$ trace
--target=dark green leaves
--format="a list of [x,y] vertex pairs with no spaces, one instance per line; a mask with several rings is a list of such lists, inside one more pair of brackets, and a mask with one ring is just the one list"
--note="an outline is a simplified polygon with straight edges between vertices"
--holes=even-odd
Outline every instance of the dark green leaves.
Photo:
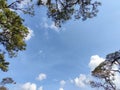
[[42,1],[44,0],[38,0],[37,5],[44,5],[48,10],[47,14],[49,18],[50,18],[54,21],[56,26],[60,27],[62,23],[63,23],[69,20],[70,20],[74,15],[75,19],[80,19],[85,20],[89,18],[92,18],[96,16],[98,12],[98,6],[102,5],[101,4],[100,2],[89,0],[47,0],[46,4],[45,2]]
[[5,72],[9,69],[8,68],[9,62],[6,62],[4,57],[4,53],[0,53],[0,69]]
[[25,38],[28,34],[28,30],[27,27],[24,26],[23,21],[24,21],[19,15],[18,16],[16,12],[10,10],[10,8],[8,8],[7,3],[5,0],[0,0],[0,30],[1,28],[0,37],[0,43],[1,47],[4,47],[0,49],[1,50],[0,57],[0,66],[1,70],[6,71],[8,70],[8,67],[9,63],[7,62],[5,62],[5,60],[3,52],[5,52],[5,54],[7,54],[11,57],[12,57],[16,56],[17,52],[23,50],[25,50],[26,45],[25,42]]

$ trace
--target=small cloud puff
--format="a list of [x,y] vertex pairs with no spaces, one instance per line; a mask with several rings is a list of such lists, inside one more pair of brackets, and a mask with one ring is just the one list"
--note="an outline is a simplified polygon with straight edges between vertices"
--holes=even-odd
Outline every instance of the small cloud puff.
[[56,27],[54,22],[53,22],[50,24],[49,24],[46,22],[43,23],[44,28],[49,29],[56,30],[54,31],[59,32],[58,27]]
[[65,87],[66,81],[65,80],[61,80],[60,82],[60,86],[59,90],[64,90],[64,85]]
[[65,90],[63,88],[59,88],[59,90]]
[[32,31],[28,26],[28,32],[29,32],[26,38],[24,39],[27,41],[31,39],[34,35],[33,29]]
[[43,73],[40,73],[38,77],[37,76],[37,80],[41,81],[47,78],[47,75]]
[[43,90],[43,86],[41,86],[37,89],[39,90]]
[[43,22],[41,24],[42,27],[46,29],[50,29],[55,31],[58,32],[60,31],[58,27],[56,27],[54,22],[53,21],[50,25],[45,17],[44,19],[43,17]]
[[63,88],[66,83],[66,81],[62,80],[60,82],[61,88],[62,86]]
[[35,83],[32,83],[28,82],[26,83],[21,86],[21,89],[23,90],[37,90],[37,87]]

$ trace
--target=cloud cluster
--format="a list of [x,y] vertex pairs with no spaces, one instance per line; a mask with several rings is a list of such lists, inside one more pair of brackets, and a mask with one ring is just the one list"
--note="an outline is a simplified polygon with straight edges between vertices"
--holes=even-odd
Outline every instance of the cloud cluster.
[[[17,90],[43,90],[43,86],[37,87],[36,83],[27,82],[17,87]],[[41,81],[47,78],[47,75],[43,73],[40,73],[37,78],[37,80]],[[16,90],[16,89],[15,88],[15,90]]]
[[[84,74],[80,74],[79,76],[72,80],[70,81],[73,83],[78,87],[80,88],[84,88],[88,86],[87,85],[89,84],[89,81],[93,78],[88,75]],[[90,71],[94,70],[96,66],[97,67],[101,62],[103,62],[105,59],[97,55],[93,55],[92,57],[91,55],[90,61],[88,65],[90,69]]]
[[26,82],[28,83],[23,84],[21,87],[22,90],[36,90],[37,88],[36,84],[34,83]]
[[[76,86],[80,88],[86,88],[89,83],[90,79],[92,79],[89,75],[81,74],[79,76],[74,78],[75,79],[71,79],[68,83],[70,82]],[[91,55],[90,61],[88,65],[90,69],[91,70],[92,70],[102,62],[105,60],[106,59],[104,59],[97,55],[93,55],[92,57]],[[43,90],[43,86],[40,86],[39,89],[35,83],[28,82],[26,83],[21,86],[22,90]],[[36,79],[37,80],[41,81],[47,79],[47,75],[44,73],[40,73]],[[66,83],[66,81],[64,80],[62,80],[58,83],[60,83],[60,87],[59,90],[64,90]],[[120,81],[119,79],[117,79],[116,83]],[[118,77],[117,75],[116,78],[118,78]]]
[[[75,77],[75,78],[68,81],[62,80],[59,82],[60,86],[58,90],[65,90],[65,86],[68,85],[65,83],[70,83],[71,81],[71,84],[75,85],[75,86],[80,88],[81,89],[82,87],[82,90],[86,88],[88,88],[89,81],[93,79],[90,75],[82,74],[78,75],[80,76]],[[91,55],[90,61],[88,65],[90,69],[91,70],[92,70],[96,67],[102,62],[105,60],[105,59],[97,55],[93,55],[92,57]],[[22,90],[43,90],[43,86],[40,86],[39,89],[35,83],[26,82],[28,83],[26,83],[21,86]],[[43,73],[40,73],[36,79],[40,81],[47,79],[47,75]],[[115,85],[116,83],[117,87],[120,87],[119,85],[120,79],[120,75],[118,74],[116,74],[115,79]],[[117,68],[116,65],[115,68]]]
[[75,85],[81,88],[81,87],[85,87],[87,83],[88,85],[89,81],[89,77],[88,79],[87,76],[83,74],[80,74],[80,76],[75,78],[73,82],[75,83]]
[[43,73],[40,73],[38,77],[36,79],[40,81],[41,81],[47,78],[47,75]]
[[[76,79],[71,80],[72,84],[73,82],[77,87],[81,88],[88,87],[86,86],[90,83],[88,82],[94,78],[88,76],[84,74],[80,74],[80,76],[75,78]],[[95,67],[96,67],[101,63],[104,61],[105,61],[105,59],[97,55],[93,55],[92,57],[91,55],[90,61],[88,65],[91,71],[95,69]],[[115,73],[115,78],[114,76],[115,81],[114,81],[117,87],[120,88],[119,81],[120,83],[120,74],[119,73]],[[117,66],[113,66],[114,69],[117,70],[118,70],[118,67]]]
[[21,85],[17,88],[14,90],[43,90],[43,86],[37,87],[37,85],[35,83],[27,82]]

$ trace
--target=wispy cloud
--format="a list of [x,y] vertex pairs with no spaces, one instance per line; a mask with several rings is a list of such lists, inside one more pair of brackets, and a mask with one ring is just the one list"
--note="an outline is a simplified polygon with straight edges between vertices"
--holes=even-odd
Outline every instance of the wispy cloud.
[[56,27],[54,22],[48,23],[47,19],[45,18],[43,18],[43,22],[41,24],[42,27],[46,29],[50,29],[55,31],[58,32],[61,30],[57,27]]
[[18,7],[23,8],[27,5],[29,5],[27,4],[31,2],[31,0],[24,0],[20,2],[22,3],[18,5],[20,6]]
[[33,30],[28,27],[28,29],[29,33],[25,39],[27,41],[31,39],[34,35],[34,34]]
[[40,73],[38,77],[36,79],[40,81],[41,81],[47,78],[47,75],[43,73]]

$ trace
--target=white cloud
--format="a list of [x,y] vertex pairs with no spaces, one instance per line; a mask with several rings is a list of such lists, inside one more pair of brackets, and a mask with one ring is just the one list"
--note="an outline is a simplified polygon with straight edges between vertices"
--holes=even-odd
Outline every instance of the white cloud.
[[42,0],[42,2],[45,6],[48,0]]
[[55,30],[56,32],[60,32],[59,31],[58,27],[56,27],[54,22],[53,22],[50,24],[49,24],[46,22],[43,23],[44,28],[49,29]]
[[43,90],[43,86],[41,86],[37,89],[39,90]]
[[75,78],[73,82],[75,83],[75,85],[81,88],[81,87],[85,87],[88,83],[89,82],[89,78],[85,77],[87,76],[83,74],[80,74],[80,76]]
[[[120,89],[120,73],[118,72],[110,71],[115,74],[114,79],[114,81],[113,81],[118,89],[119,87]],[[119,68],[118,64],[113,64],[112,69],[115,70],[119,70]]]
[[64,85],[65,87],[66,81],[65,80],[61,80],[60,82],[60,86],[59,90],[64,90]]
[[47,78],[47,75],[43,73],[40,73],[38,77],[37,76],[37,80],[41,81]]
[[28,82],[26,83],[21,86],[22,90],[37,90],[37,87],[35,83],[32,83]]
[[21,1],[21,3],[19,4],[19,8],[24,8],[24,6],[26,6],[29,2],[30,4],[31,0],[25,0]]
[[56,27],[54,22],[48,27],[58,32],[58,27]]
[[28,29],[29,33],[25,39],[27,41],[31,39],[31,37],[35,36],[34,35],[33,29],[32,31],[28,26]]
[[120,88],[120,74],[116,73],[115,77],[115,81],[114,81],[116,85],[117,88]]
[[49,24],[46,18],[43,18],[43,22],[41,24],[42,27],[46,29],[50,29],[55,31],[58,32],[60,31],[58,27],[56,27],[54,22],[53,22]]
[[61,88],[62,86],[63,88],[66,83],[66,81],[62,80],[60,82]]
[[[79,76],[75,78],[70,80],[70,82],[74,84],[78,87],[80,88],[84,88],[88,86],[86,85],[89,85],[89,81],[92,80],[92,77],[88,75],[82,74],[79,75]],[[97,55],[92,55],[94,56],[91,56],[89,64],[88,64],[91,71],[95,69],[95,67],[97,67],[100,63],[104,61],[105,59],[102,58]]]
[[65,90],[63,88],[59,88],[59,90]]
[[27,82],[23,84],[17,84],[11,89],[9,90],[44,90],[43,87],[44,86],[37,87],[37,84],[29,82]]
[[101,62],[105,61],[105,59],[100,57],[97,55],[93,55],[93,57],[92,55],[89,63],[89,66],[91,70],[91,71],[95,69],[95,67],[97,67]]

